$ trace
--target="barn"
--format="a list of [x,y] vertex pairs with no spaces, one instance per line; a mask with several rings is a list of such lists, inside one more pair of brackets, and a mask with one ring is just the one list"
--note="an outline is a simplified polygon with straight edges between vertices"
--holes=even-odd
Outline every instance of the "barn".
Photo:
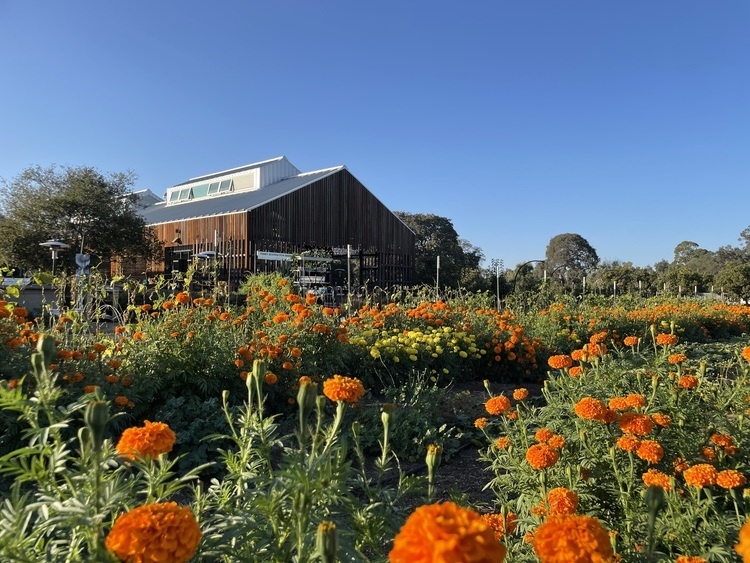
[[150,273],[186,271],[191,263],[203,259],[214,260],[223,277],[234,285],[250,273],[287,270],[310,284],[329,285],[343,283],[343,270],[352,284],[370,284],[384,287],[407,284],[412,280],[415,255],[415,237],[412,231],[342,165],[309,172],[301,172],[284,156],[190,179],[167,189],[165,199],[155,198],[148,189],[141,194],[140,212],[164,246],[163,260],[149,265]]

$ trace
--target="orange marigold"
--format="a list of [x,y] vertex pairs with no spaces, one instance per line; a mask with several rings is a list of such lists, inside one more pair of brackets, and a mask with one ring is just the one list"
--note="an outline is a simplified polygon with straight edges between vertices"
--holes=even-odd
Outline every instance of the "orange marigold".
[[534,437],[536,441],[541,443],[545,443],[554,435],[552,431],[546,428],[542,428],[537,430]]
[[624,345],[629,346],[635,346],[639,343],[639,338],[634,336],[629,336],[624,338]]
[[534,551],[542,563],[561,563],[582,562],[602,563],[610,561],[613,557],[613,553],[608,532],[604,528],[597,519],[586,516],[571,514],[550,515],[551,517],[534,532],[533,543]]
[[630,393],[632,394],[627,395],[626,400],[627,405],[632,408],[640,408],[646,406],[646,401],[644,396],[641,394]]
[[571,377],[577,377],[583,374],[583,370],[581,366],[574,366],[570,368],[568,372]]
[[745,523],[740,530],[738,538],[739,542],[735,547],[736,552],[743,557],[743,563],[750,563],[750,519],[745,522]]
[[621,449],[627,452],[633,452],[637,450],[640,445],[640,441],[637,437],[627,434],[617,439],[617,446]]
[[677,335],[665,333],[657,335],[656,341],[658,345],[662,345],[666,346],[673,345],[677,343],[678,339]]
[[275,373],[271,372],[267,372],[264,377],[265,382],[269,385],[273,385],[277,383],[278,382],[278,378]]
[[190,508],[180,506],[173,502],[149,504],[134,509],[118,517],[106,539],[106,548],[123,561],[138,562],[149,562],[164,561],[183,563],[191,559],[200,543],[202,535],[198,524]]
[[675,353],[677,354],[672,354],[668,356],[668,361],[670,364],[679,365],[687,361],[687,357],[685,354],[681,353]]
[[750,346],[749,346],[747,347],[746,347],[742,350],[741,355],[746,361],[750,362]]
[[684,470],[683,476],[687,484],[698,488],[702,488],[716,484],[716,481],[718,474],[717,470],[710,464],[698,464]]
[[669,476],[655,469],[652,468],[642,474],[642,480],[646,486],[657,486],[667,491],[671,491],[671,484]]
[[732,437],[729,434],[715,433],[709,438],[711,442],[721,447],[734,446],[734,442]]
[[503,515],[498,513],[486,514],[482,514],[482,518],[488,526],[492,529],[497,540],[502,540],[505,534],[512,534],[517,528],[517,514],[510,512],[504,518]]
[[556,450],[560,450],[565,446],[566,440],[564,436],[560,435],[554,435],[549,438],[547,443],[551,447]]
[[682,555],[677,558],[675,563],[708,563],[708,560],[697,556],[686,556]]
[[603,420],[605,417],[607,412],[607,408],[603,402],[591,397],[585,397],[577,402],[574,407],[574,411],[579,417],[591,420]]
[[628,402],[627,397],[615,397],[610,399],[608,403],[610,409],[618,411],[624,411],[629,410],[630,406]]
[[691,389],[697,387],[699,382],[698,378],[694,376],[681,376],[678,382],[679,387],[686,389]]
[[125,430],[116,446],[117,452],[122,456],[131,459],[151,457],[156,459],[160,454],[170,452],[174,444],[176,437],[174,433],[167,424],[159,422],[154,423],[146,420],[143,427],[132,427]]
[[509,447],[510,443],[510,438],[506,436],[504,437],[500,437],[496,440],[495,445],[495,447],[502,450],[502,449],[506,449]]
[[486,411],[491,415],[500,415],[505,413],[511,408],[511,404],[509,399],[503,395],[499,395],[489,399],[485,404]]
[[736,470],[728,469],[718,473],[716,479],[716,484],[725,489],[731,489],[743,486],[747,483],[747,479],[743,474]]
[[664,451],[661,445],[657,442],[653,440],[642,440],[636,451],[636,455],[641,459],[647,461],[651,464],[656,464],[664,457]]
[[471,562],[482,563],[500,562],[505,558],[506,548],[496,540],[494,531],[477,513],[470,509],[463,508],[451,502],[420,506],[409,516],[394,540],[394,546],[388,557],[391,563]]
[[671,418],[667,415],[660,413],[655,413],[651,415],[651,420],[659,426],[664,427],[669,427],[671,424]]
[[362,383],[359,379],[347,377],[336,374],[323,382],[323,391],[326,397],[335,402],[340,401],[351,403],[355,403],[364,395],[365,391]]
[[579,499],[576,493],[564,487],[558,487],[549,491],[547,495],[547,499],[549,507],[549,514],[572,514],[577,510]]
[[519,388],[514,390],[513,394],[513,398],[518,401],[522,401],[526,399],[528,397],[529,393],[527,389],[525,388]]
[[639,436],[644,436],[650,433],[653,428],[653,422],[648,415],[637,413],[624,413],[620,418],[618,422],[620,428],[623,432]]
[[551,368],[556,369],[561,369],[570,368],[573,362],[573,358],[568,355],[552,355],[548,360],[548,364]]
[[186,292],[179,292],[175,297],[175,301],[180,304],[185,305],[187,305],[191,303],[191,299],[190,295]]
[[582,349],[576,349],[571,352],[571,358],[576,361],[580,361],[584,360],[585,361],[584,359],[586,355],[585,351]]
[[555,465],[559,459],[559,454],[551,447],[547,444],[540,443],[530,446],[526,453],[526,459],[533,469],[537,470],[551,467]]
[[476,428],[483,429],[487,426],[488,422],[487,418],[482,417],[480,418],[479,418],[474,421],[474,425]]

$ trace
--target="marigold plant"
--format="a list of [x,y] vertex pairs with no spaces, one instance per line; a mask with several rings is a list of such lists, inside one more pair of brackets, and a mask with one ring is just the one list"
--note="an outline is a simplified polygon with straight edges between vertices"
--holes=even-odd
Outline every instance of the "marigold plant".
[[597,519],[586,516],[571,514],[552,515],[535,532],[533,538],[533,545],[534,551],[542,563],[566,563],[577,562],[606,563],[612,560],[614,554],[610,542],[609,535]]
[[718,473],[714,466],[708,464],[698,464],[688,468],[683,473],[686,484],[699,488],[707,487],[716,484]]
[[554,466],[559,459],[559,455],[556,450],[551,447],[547,444],[539,443],[529,447],[526,453],[526,459],[532,468],[536,470],[545,469]]
[[323,393],[333,402],[341,401],[348,403],[355,403],[364,395],[365,391],[363,384],[359,379],[347,377],[336,374],[323,382]]
[[505,413],[510,410],[511,406],[510,400],[506,396],[502,395],[498,395],[489,399],[485,404],[486,411],[491,415],[500,415]]
[[155,458],[161,454],[171,452],[176,438],[175,434],[166,423],[152,422],[146,420],[143,427],[132,427],[125,430],[116,446],[117,452],[122,456],[131,459],[144,458],[148,457]]
[[598,420],[600,421],[604,419],[607,413],[607,408],[605,404],[597,399],[590,397],[584,397],[574,405],[574,411],[579,417],[591,420]]

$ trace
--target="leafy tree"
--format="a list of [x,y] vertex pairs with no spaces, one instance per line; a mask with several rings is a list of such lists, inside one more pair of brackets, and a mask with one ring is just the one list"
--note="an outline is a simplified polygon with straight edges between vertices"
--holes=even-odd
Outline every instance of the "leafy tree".
[[599,259],[596,251],[585,238],[577,234],[567,233],[554,236],[548,244],[545,255],[545,267],[549,276],[559,280],[565,288],[571,289],[586,275],[598,265]]
[[736,262],[726,265],[715,277],[715,283],[721,287],[731,295],[750,304],[750,262]]
[[51,263],[51,252],[38,244],[52,238],[71,245],[71,250],[60,256],[60,265],[73,265],[76,252],[92,253],[104,261],[116,255],[150,257],[158,247],[154,236],[134,207],[136,196],[129,191],[136,177],[131,172],[104,174],[91,167],[46,167],[34,166],[28,168],[11,181],[0,180],[0,240],[3,240],[4,254],[0,257],[5,262],[31,269],[48,267]]
[[436,282],[437,266],[437,257],[440,256],[440,285],[451,287],[467,287],[461,281],[471,282],[472,286],[466,288],[472,290],[481,289],[482,273],[478,272],[483,256],[481,249],[472,245],[464,239],[460,239],[450,219],[432,214],[415,214],[398,211],[394,213],[416,234],[415,283],[432,285]]

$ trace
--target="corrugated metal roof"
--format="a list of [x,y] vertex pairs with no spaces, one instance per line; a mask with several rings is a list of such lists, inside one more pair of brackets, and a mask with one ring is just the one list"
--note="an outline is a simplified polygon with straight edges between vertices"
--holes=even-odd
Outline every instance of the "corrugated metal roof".
[[253,191],[246,191],[225,195],[203,198],[190,202],[168,205],[164,202],[153,205],[139,211],[149,225],[220,215],[251,210],[346,168],[343,166],[336,167],[305,173],[292,177]]
[[177,187],[201,181],[205,181],[224,176],[229,174],[233,174],[256,168],[269,163],[283,160],[287,157],[282,156],[250,164],[227,170],[193,178],[178,184],[172,187]]

